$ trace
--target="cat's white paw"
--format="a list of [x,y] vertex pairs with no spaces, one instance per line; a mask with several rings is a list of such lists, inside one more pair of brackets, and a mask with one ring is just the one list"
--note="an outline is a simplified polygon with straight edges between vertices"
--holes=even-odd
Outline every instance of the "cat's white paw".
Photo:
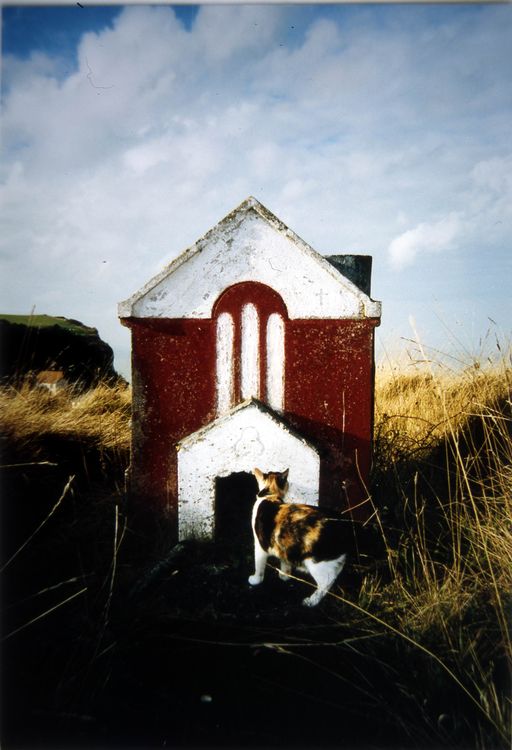
[[309,597],[307,597],[303,600],[302,604],[307,607],[312,607],[316,606],[319,602],[321,598],[314,594]]
[[280,580],[285,581],[290,581],[291,579],[290,575],[286,573],[279,571],[278,574]]
[[253,586],[257,585],[261,583],[263,579],[263,577],[255,574],[256,575],[251,575],[248,579],[249,585]]

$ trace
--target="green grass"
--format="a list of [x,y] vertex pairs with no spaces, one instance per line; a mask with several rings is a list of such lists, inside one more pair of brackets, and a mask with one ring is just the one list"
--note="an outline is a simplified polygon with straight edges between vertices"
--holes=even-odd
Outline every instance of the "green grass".
[[33,328],[44,328],[58,326],[79,335],[86,335],[94,332],[95,329],[83,325],[77,321],[62,317],[45,315],[27,315],[5,314],[0,313],[0,320],[4,320],[10,323],[27,326]]

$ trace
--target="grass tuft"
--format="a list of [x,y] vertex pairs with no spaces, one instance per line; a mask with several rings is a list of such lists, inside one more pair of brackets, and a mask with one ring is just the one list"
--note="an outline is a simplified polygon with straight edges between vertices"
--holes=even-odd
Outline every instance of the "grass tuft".
[[40,446],[48,436],[59,436],[82,441],[107,449],[127,450],[130,443],[131,390],[127,386],[103,384],[81,393],[75,392],[72,388],[64,389],[55,395],[42,388],[35,388],[25,384],[18,388],[6,386],[0,388],[0,413],[2,417],[2,433],[19,446]]

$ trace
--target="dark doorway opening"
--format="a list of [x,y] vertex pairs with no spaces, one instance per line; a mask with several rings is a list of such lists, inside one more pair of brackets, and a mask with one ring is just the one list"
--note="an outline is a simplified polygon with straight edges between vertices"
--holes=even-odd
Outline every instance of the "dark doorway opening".
[[251,516],[258,489],[256,479],[252,473],[238,472],[225,477],[217,477],[215,491],[215,542],[234,550],[252,550],[252,541]]

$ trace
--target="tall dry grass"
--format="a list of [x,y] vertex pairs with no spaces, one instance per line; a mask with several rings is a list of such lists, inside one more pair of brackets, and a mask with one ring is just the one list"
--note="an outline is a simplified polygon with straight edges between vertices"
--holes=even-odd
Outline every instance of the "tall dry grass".
[[21,446],[38,445],[46,436],[54,435],[75,440],[85,441],[100,448],[126,450],[130,445],[130,435],[131,389],[124,385],[113,385],[101,384],[94,388],[83,392],[77,392],[70,388],[61,390],[55,395],[44,389],[25,384],[18,388],[8,385],[0,388],[0,425],[2,433]]
[[[396,713],[391,719],[415,747],[452,746],[486,749],[509,747],[511,738],[510,666],[512,662],[511,622],[512,594],[512,407],[511,395],[512,373],[510,356],[504,354],[498,362],[485,367],[472,365],[454,372],[430,365],[376,370],[374,469],[370,488],[386,562],[385,573],[368,571],[356,596],[344,596],[338,588],[330,596],[339,603],[340,644],[354,653],[360,640],[366,658],[377,665],[390,682],[380,698],[374,696],[370,677],[362,675],[372,708]],[[80,395],[65,392],[55,396],[28,387],[0,389],[1,433],[27,449],[53,434],[115,450],[127,450],[130,437],[130,389],[103,385]],[[116,566],[114,557],[107,589],[111,598]],[[118,552],[116,515],[114,550]]]
[[374,495],[390,570],[390,582],[379,586],[369,577],[360,591],[359,604],[373,618],[407,644],[430,656],[432,671],[420,676],[421,689],[412,682],[409,695],[434,695],[440,684],[454,689],[447,694],[459,696],[473,718],[469,721],[448,701],[430,717],[434,736],[439,742],[465,735],[461,724],[467,721],[476,733],[475,744],[479,747],[508,747],[511,741],[512,587],[512,416],[510,355],[504,355],[499,362],[485,368],[474,364],[455,373],[431,366],[420,365],[407,372],[390,369],[378,372],[376,390],[375,457]]

